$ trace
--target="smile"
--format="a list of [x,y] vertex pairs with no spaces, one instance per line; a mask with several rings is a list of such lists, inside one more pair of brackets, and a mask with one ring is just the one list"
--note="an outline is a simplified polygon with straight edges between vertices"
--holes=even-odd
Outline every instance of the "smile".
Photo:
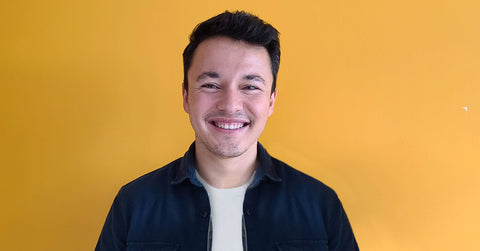
[[234,130],[239,129],[248,124],[246,123],[230,123],[216,122],[212,122],[213,125],[220,128],[228,130]]

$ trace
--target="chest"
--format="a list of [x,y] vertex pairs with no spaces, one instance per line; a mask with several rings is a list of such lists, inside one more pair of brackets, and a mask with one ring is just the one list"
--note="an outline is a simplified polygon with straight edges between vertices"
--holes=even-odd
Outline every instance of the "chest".
[[[289,247],[296,246],[304,247],[312,246],[317,247],[326,246],[326,233],[321,209],[317,206],[315,201],[310,201],[302,196],[295,196],[284,191],[271,190],[249,189],[245,194],[243,202],[243,218],[244,222],[241,226],[245,234],[248,250],[283,250],[278,247],[284,247],[284,250],[293,250]],[[142,207],[137,208],[133,211],[129,235],[129,246],[142,245],[157,245],[178,248],[178,250],[207,250],[212,229],[210,200],[205,189],[201,188],[195,188],[188,191],[180,191],[176,197],[174,192],[160,197],[152,201],[139,203]],[[151,250],[164,250],[152,248]]]

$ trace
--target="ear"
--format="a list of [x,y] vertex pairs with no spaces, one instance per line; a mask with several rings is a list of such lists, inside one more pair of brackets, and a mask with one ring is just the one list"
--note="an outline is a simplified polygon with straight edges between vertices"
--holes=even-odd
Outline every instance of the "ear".
[[277,90],[276,88],[272,94],[271,93],[270,99],[268,115],[269,116],[273,113],[274,107],[275,102],[277,94]]
[[189,113],[188,95],[188,91],[185,88],[185,83],[182,83],[182,89],[183,105],[184,111],[187,113]]

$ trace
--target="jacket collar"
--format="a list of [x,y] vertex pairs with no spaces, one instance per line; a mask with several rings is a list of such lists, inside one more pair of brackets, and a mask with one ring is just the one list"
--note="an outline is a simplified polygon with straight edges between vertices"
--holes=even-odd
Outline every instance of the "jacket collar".
[[[183,158],[181,158],[179,168],[173,170],[173,174],[170,184],[178,184],[188,179],[192,182],[191,183],[199,187],[203,187],[196,177],[195,172],[196,157],[195,156],[195,141],[190,146],[188,150],[185,154]],[[255,176],[253,181],[250,187],[254,187],[258,185],[262,180],[267,178],[273,181],[281,182],[282,180],[277,174],[273,160],[264,147],[257,141],[257,155],[258,165],[256,168]]]

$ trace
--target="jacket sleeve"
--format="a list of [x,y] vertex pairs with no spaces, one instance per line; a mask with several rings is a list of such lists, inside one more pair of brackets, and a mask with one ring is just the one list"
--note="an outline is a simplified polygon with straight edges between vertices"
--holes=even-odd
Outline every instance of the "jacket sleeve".
[[328,223],[327,227],[328,239],[328,243],[329,251],[358,251],[359,249],[357,242],[356,242],[354,234],[346,214],[342,205],[340,201],[336,195],[332,206]]
[[127,203],[124,201],[122,201],[121,194],[121,189],[113,203],[108,214],[95,249],[95,251],[115,251],[126,250],[126,240],[129,226],[127,216]]

